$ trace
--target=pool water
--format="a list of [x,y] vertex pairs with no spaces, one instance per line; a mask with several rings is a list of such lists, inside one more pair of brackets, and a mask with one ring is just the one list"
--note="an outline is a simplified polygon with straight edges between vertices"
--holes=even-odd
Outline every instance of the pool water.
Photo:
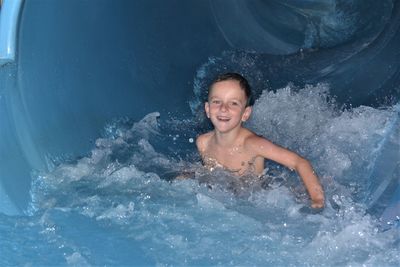
[[[267,162],[264,177],[246,182],[222,170],[210,172],[202,168],[196,150],[194,140],[199,133],[206,131],[208,127],[198,115],[192,119],[182,120],[157,112],[149,114],[140,121],[132,121],[127,118],[117,119],[104,127],[103,135],[94,142],[92,150],[78,159],[60,158],[48,158],[49,173],[32,172],[31,203],[23,216],[8,216],[0,214],[0,266],[39,266],[191,266],[195,265],[238,266],[400,266],[400,235],[398,227],[381,227],[398,223],[379,221],[379,215],[369,214],[364,200],[368,197],[373,161],[379,154],[377,149],[391,122],[398,114],[393,106],[377,109],[364,106],[351,109],[340,108],[328,96],[328,86],[323,84],[301,88],[289,85],[276,91],[263,91],[255,104],[252,117],[246,126],[274,142],[297,152],[310,160],[319,175],[326,192],[326,208],[321,211],[312,210],[305,190],[296,174],[272,162]],[[193,172],[191,179],[180,180],[172,178],[184,171]]]

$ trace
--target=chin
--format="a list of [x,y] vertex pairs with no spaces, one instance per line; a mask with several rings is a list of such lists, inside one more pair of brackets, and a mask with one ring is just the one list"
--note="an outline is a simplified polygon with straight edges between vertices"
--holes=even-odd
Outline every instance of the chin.
[[221,133],[226,133],[232,130],[234,128],[232,127],[215,127],[215,129],[216,129]]

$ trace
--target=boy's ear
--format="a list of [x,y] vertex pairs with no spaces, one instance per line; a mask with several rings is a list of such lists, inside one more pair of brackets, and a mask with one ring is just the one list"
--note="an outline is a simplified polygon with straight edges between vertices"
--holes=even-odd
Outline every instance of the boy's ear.
[[207,118],[210,118],[209,111],[209,103],[207,102],[205,102],[205,110]]
[[251,106],[247,106],[249,107],[246,107],[241,119],[242,121],[243,122],[247,121],[250,117],[252,111],[252,107]]

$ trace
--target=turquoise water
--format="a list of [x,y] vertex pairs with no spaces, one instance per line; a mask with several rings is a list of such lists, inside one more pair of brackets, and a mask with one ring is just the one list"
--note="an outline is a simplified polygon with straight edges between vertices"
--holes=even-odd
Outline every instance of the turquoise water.
[[[25,1],[18,21],[17,61],[1,67],[0,110],[1,210],[8,214],[19,214],[18,208],[28,206],[20,216],[0,215],[0,266],[338,266],[400,266],[399,218],[386,216],[389,210],[398,215],[392,203],[399,203],[399,174],[399,79],[400,1],[235,1],[228,5],[223,1],[159,1],[63,1]],[[326,208],[319,212],[310,209],[308,197],[297,175],[269,161],[262,179],[238,178],[222,171],[208,172],[202,168],[194,144],[195,136],[210,129],[201,111],[207,84],[214,74],[236,70],[248,78],[257,96],[253,117],[246,125],[259,134],[310,159],[320,177],[327,196]],[[193,171],[192,179],[172,180],[181,171]],[[131,118],[118,118],[105,125],[106,120],[125,115]],[[178,118],[164,110],[180,113]]]
[[[398,227],[381,227],[398,223],[380,221],[378,216],[368,213],[364,200],[369,195],[370,176],[380,143],[389,130],[390,123],[399,115],[393,106],[377,109],[364,106],[352,109],[340,109],[328,95],[329,86],[321,84],[299,88],[289,85],[276,91],[263,91],[255,104],[253,116],[246,126],[277,143],[301,154],[312,162],[326,191],[326,208],[319,213],[309,209],[309,200],[301,183],[295,174],[276,164],[268,162],[264,177],[259,180],[242,180],[222,171],[208,172],[201,167],[194,143],[195,136],[208,129],[199,116],[186,120],[178,120],[166,114],[155,112],[138,121],[121,118],[104,126],[103,135],[94,142],[92,150],[78,159],[60,158],[48,158],[50,172],[32,172],[31,203],[23,216],[0,215],[0,266],[125,266],[129,265],[176,266],[208,265],[231,266],[398,266],[400,262],[400,235]],[[188,170],[194,172],[190,180],[172,180],[175,174]]]

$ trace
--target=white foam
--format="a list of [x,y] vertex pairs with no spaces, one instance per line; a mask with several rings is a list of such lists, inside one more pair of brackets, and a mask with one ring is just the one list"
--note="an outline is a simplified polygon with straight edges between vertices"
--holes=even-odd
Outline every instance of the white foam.
[[[98,139],[91,155],[70,164],[62,164],[50,172],[36,177],[33,195],[46,215],[43,220],[50,222],[55,219],[50,211],[62,209],[65,213],[78,213],[102,225],[105,235],[117,229],[125,234],[128,239],[140,241],[139,247],[160,265],[292,265],[369,264],[382,265],[395,262],[390,256],[396,256],[398,237],[390,237],[377,231],[377,222],[365,213],[365,206],[353,200],[354,183],[363,183],[363,171],[368,168],[371,152],[384,134],[385,123],[392,114],[389,110],[379,110],[363,107],[346,111],[338,111],[333,104],[326,101],[327,86],[323,85],[298,90],[290,86],[276,92],[266,92],[256,103],[252,120],[248,126],[279,144],[283,144],[311,159],[321,176],[327,193],[327,205],[323,212],[314,214],[302,211],[302,207],[309,205],[303,186],[295,174],[284,168],[269,166],[267,176],[272,180],[263,188],[260,184],[244,183],[227,172],[222,171],[209,172],[196,163],[175,160],[161,151],[154,139],[163,135],[157,124],[159,114],[151,114],[134,126],[117,130],[115,135]],[[165,181],[163,175],[169,172],[178,173],[186,166],[195,173],[190,180]],[[70,264],[86,265],[80,254],[71,253],[68,259]],[[57,223],[42,224],[48,232],[57,233]]]
[[67,263],[70,266],[91,266],[83,256],[78,252],[75,252],[68,256],[65,256]]
[[199,207],[203,208],[204,209],[212,209],[223,210],[225,209],[224,205],[216,200],[209,197],[200,193],[199,192],[196,196]]
[[103,213],[96,217],[97,220],[110,219],[114,221],[119,223],[124,222],[133,216],[135,204],[133,202],[129,202],[127,205],[119,204],[115,207],[112,207],[104,211]]
[[377,109],[363,106],[348,110],[341,111],[336,108],[335,103],[329,100],[329,87],[323,83],[315,86],[307,86],[301,90],[291,85],[273,92],[265,90],[254,105],[252,117],[247,125],[251,129],[278,144],[293,150],[311,160],[314,166],[322,176],[329,176],[339,179],[345,175],[360,175],[360,182],[367,177],[361,177],[367,170],[371,161],[377,156],[376,147],[384,136],[385,130],[388,122],[395,113],[389,109]]

